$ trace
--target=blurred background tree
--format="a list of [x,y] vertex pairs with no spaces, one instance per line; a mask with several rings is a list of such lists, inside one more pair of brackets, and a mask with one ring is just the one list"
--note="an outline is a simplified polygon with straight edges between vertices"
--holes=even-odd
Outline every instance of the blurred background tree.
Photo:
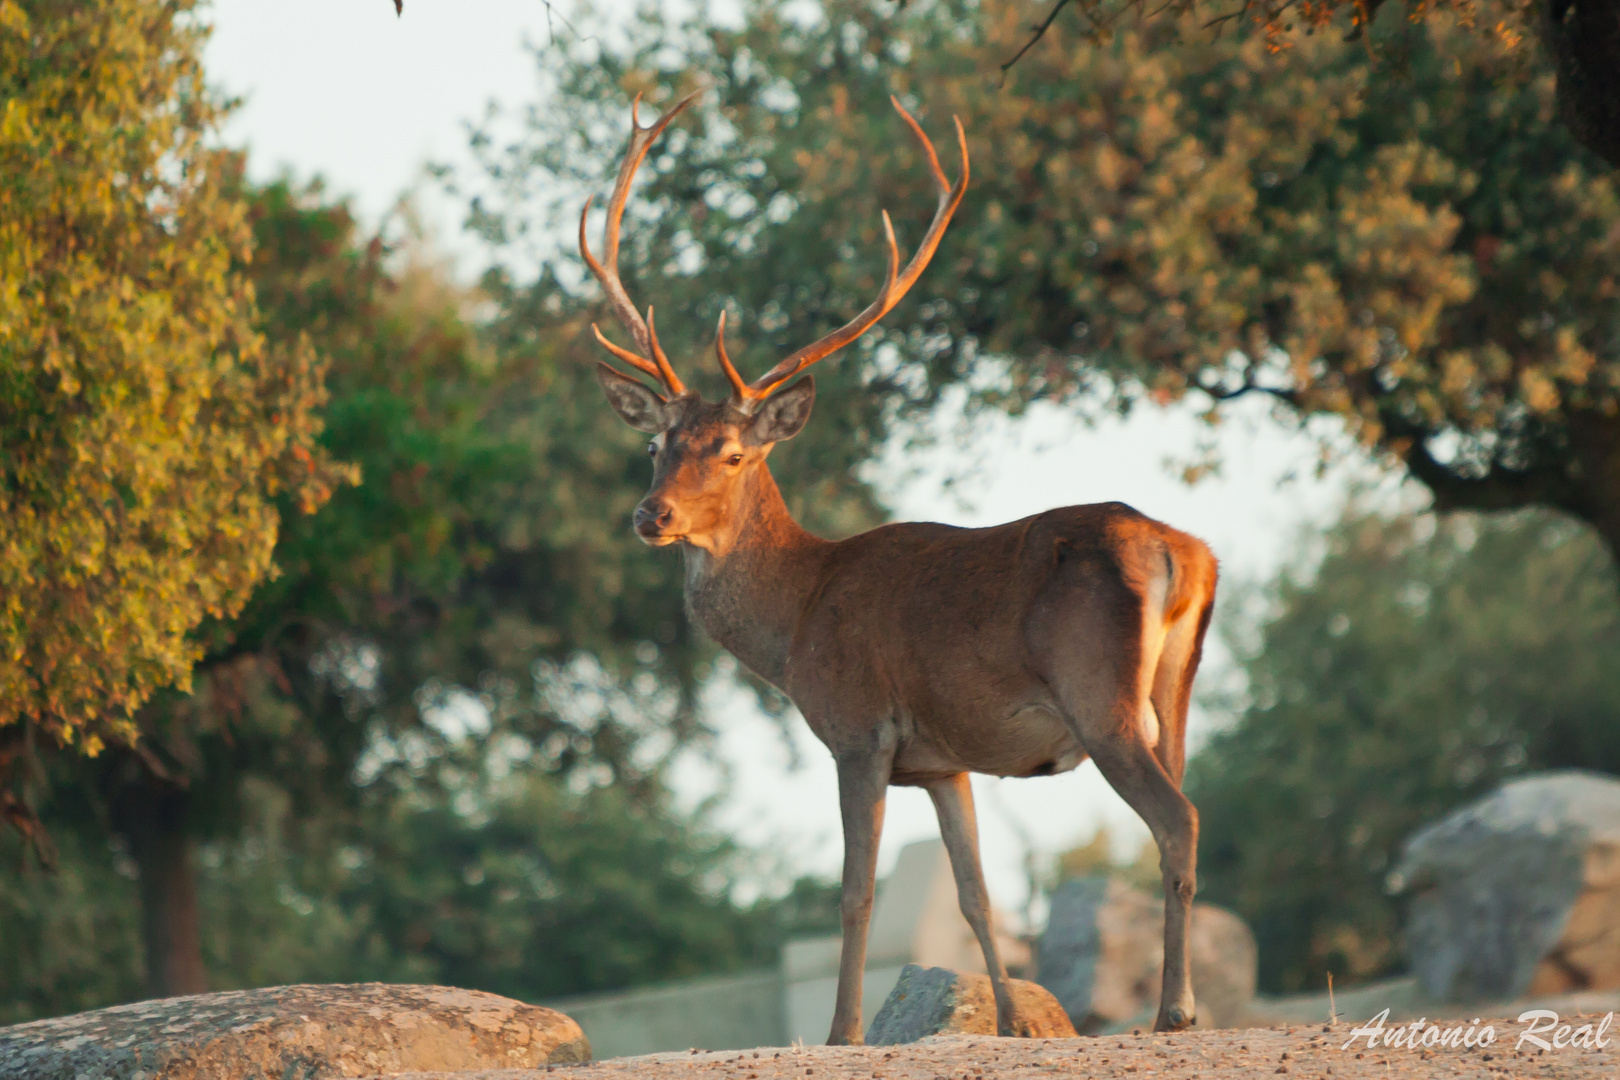
[[1403,966],[1399,907],[1386,893],[1386,876],[1403,840],[1421,826],[1520,772],[1571,766],[1620,774],[1620,665],[1620,586],[1612,562],[1590,532],[1568,519],[1538,511],[1502,516],[1398,517],[1352,512],[1324,538],[1303,543],[1301,565],[1227,608],[1224,627],[1244,677],[1234,719],[1192,758],[1186,786],[1201,814],[1200,898],[1232,908],[1248,920],[1258,940],[1264,992],[1320,992],[1330,971],[1342,982],[1389,974]]
[[[306,518],[287,502],[274,559],[280,571],[236,619],[203,628],[207,649],[190,694],[162,694],[138,713],[140,741],[91,761],[48,760],[38,788],[45,823],[64,840],[65,865],[57,878],[23,877],[1,898],[12,956],[0,963],[0,998],[18,1019],[149,995],[285,981],[421,978],[541,997],[756,962],[778,934],[776,907],[743,912],[732,902],[741,869],[731,848],[670,802],[662,774],[669,757],[705,735],[691,700],[709,657],[681,619],[678,569],[647,554],[624,525],[641,489],[629,471],[643,459],[597,402],[576,320],[555,318],[522,343],[481,336],[465,314],[477,300],[416,251],[363,237],[346,205],[284,182],[248,192],[255,243],[251,272],[265,336],[303,338],[329,365],[323,448],[360,466],[364,479]],[[91,927],[106,951],[74,945]]]
[[[210,989],[306,982],[407,981],[479,988],[532,1001],[772,963],[784,937],[837,929],[836,888],[806,880],[783,897],[739,903],[733,886],[761,882],[756,862],[665,798],[640,804],[616,788],[576,788],[521,755],[522,740],[509,734],[495,738],[469,738],[440,749],[421,773],[395,772],[360,786],[348,813],[298,811],[284,787],[255,777],[237,794],[237,823],[196,842],[196,873],[201,951]],[[76,790],[64,786],[42,813],[61,850],[59,872],[0,875],[0,1025],[148,997],[137,869],[125,845],[76,813]]]
[[[1485,10],[1473,0],[1442,0],[1441,4],[1407,0],[1399,16],[1418,23],[1438,13],[1494,34],[1516,48],[1528,34],[1535,36],[1555,78],[1559,119],[1578,142],[1613,166],[1620,167],[1620,17],[1604,0],[1520,0]],[[1218,32],[1239,19],[1259,28],[1274,48],[1287,48],[1296,27],[1361,42],[1384,0],[1331,0],[1305,5],[1286,0],[1246,0],[1232,5],[1215,5],[1192,0],[1179,0],[1154,10],[1187,17],[1188,32]],[[1104,40],[1119,21],[1140,16],[1146,9],[1140,0],[1083,0],[1073,8],[1071,21],[1095,40]],[[1000,65],[1003,73],[1019,62],[1029,50],[1036,47],[1072,0],[1054,0],[1041,20],[1026,32],[1024,43]]]

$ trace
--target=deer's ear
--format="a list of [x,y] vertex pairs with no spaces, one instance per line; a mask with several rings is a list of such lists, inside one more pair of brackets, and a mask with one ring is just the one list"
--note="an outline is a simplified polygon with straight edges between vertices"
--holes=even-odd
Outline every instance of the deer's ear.
[[770,396],[757,413],[749,440],[760,445],[786,440],[797,434],[808,420],[815,398],[814,378],[807,376],[787,388]]
[[626,377],[604,362],[598,361],[595,374],[612,408],[628,425],[642,432],[657,434],[668,429],[668,402],[636,380]]

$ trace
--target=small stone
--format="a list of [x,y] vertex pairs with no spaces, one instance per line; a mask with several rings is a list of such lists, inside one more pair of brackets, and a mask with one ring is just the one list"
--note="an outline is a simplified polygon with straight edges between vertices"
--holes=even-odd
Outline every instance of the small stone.
[[[997,1012],[989,976],[909,964],[904,967],[895,986],[874,1019],[865,1039],[869,1045],[888,1045],[913,1042],[937,1034],[997,1035]],[[1013,979],[1009,985],[1024,1033],[1031,1037],[1073,1037],[1075,1032],[1060,1004],[1048,991],[1034,983]]]

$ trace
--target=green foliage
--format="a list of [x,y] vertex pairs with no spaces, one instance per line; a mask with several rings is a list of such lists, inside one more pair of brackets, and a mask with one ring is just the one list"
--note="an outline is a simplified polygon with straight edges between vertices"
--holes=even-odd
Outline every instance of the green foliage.
[[748,924],[724,893],[730,883],[729,848],[665,804],[639,807],[620,789],[600,788],[575,796],[519,763],[512,777],[493,792],[435,792],[423,799],[399,798],[366,836],[368,846],[350,853],[362,861],[347,894],[368,905],[388,956],[410,956],[439,982],[532,999],[614,988],[679,976],[732,969],[749,960],[766,961],[751,948]]
[[782,902],[740,909],[730,897],[749,871],[741,855],[670,803],[661,774],[669,755],[703,735],[690,699],[708,658],[681,616],[679,565],[636,542],[627,522],[644,486],[645,455],[600,402],[574,319],[536,306],[533,321],[506,320],[487,338],[466,314],[481,298],[452,286],[418,248],[366,240],[345,205],[285,182],[247,192],[260,329],[270,341],[303,339],[329,366],[323,448],[360,467],[363,483],[342,489],[314,516],[285,499],[275,560],[280,570],[236,618],[202,628],[207,650],[190,695],[162,694],[139,712],[140,748],[115,748],[93,763],[46,756],[37,788],[44,818],[62,846],[60,875],[0,878],[0,1011],[14,1021],[141,996],[140,876],[139,811],[157,792],[183,808],[172,822],[192,844],[202,913],[199,946],[211,987],[368,979],[442,981],[536,999],[766,961],[785,927],[825,923],[826,890],[806,882]]
[[[378,980],[442,983],[537,1000],[771,962],[783,933],[802,928],[806,897],[825,898],[828,890],[803,883],[788,902],[738,908],[728,893],[746,867],[740,853],[665,802],[650,807],[613,788],[571,792],[555,776],[508,757],[516,743],[505,737],[462,742],[424,776],[379,781],[367,788],[355,819],[299,815],[279,788],[249,782],[240,830],[199,847],[198,890],[204,912],[203,947],[213,989],[311,982]],[[64,790],[42,810],[61,847],[60,873],[0,876],[0,1025],[142,997],[138,885],[127,853],[71,805],[72,790]],[[18,838],[0,837],[0,858],[17,858]]]
[[1260,946],[1262,987],[1273,992],[1319,991],[1329,970],[1340,980],[1372,977],[1400,967],[1399,912],[1383,885],[1400,843],[1420,826],[1525,770],[1574,766],[1620,773],[1620,666],[1620,597],[1613,565],[1590,532],[1564,519],[1526,513],[1513,516],[1395,519],[1353,514],[1327,535],[1325,554],[1315,572],[1289,572],[1251,599],[1265,604],[1257,634],[1229,634],[1246,676],[1246,708],[1192,758],[1186,786],[1201,814],[1200,897],[1239,911],[1254,929]]
[[[1089,410],[1194,394],[1214,404],[1240,394],[1269,394],[1284,416],[1341,420],[1365,445],[1404,463],[1447,506],[1553,505],[1585,518],[1620,546],[1620,206],[1611,174],[1555,124],[1553,78],[1483,4],[1473,25],[1440,11],[1416,25],[1386,12],[1367,43],[1295,30],[1280,53],[1241,27],[1220,35],[1169,18],[1131,20],[1099,42],[1063,20],[999,88],[994,74],[1029,31],[1024,4],[938,0],[889,16],[862,0],[831,0],[806,21],[779,0],[745,4],[740,27],[642,12],[606,48],[594,39],[561,61],[545,57],[557,101],[527,116],[527,135],[512,144],[481,139],[491,169],[473,220],[501,242],[539,236],[577,213],[579,183],[602,184],[632,91],[665,102],[702,80],[714,85],[707,104],[670,139],[636,200],[644,207],[625,255],[649,299],[687,315],[692,354],[724,302],[754,370],[851,315],[876,293],[883,265],[878,208],[889,207],[904,240],[916,240],[932,202],[925,167],[886,98],[899,92],[945,150],[951,113],[962,117],[976,164],[968,196],[930,269],[880,333],[823,369],[846,387],[859,375],[880,399],[928,407],[945,387],[967,385],[979,403],[1014,409],[1045,398]],[[869,403],[839,409],[863,453],[889,414]],[[544,176],[565,180],[566,205],[534,207]]]
[[322,365],[296,337],[267,346],[255,328],[252,289],[233,261],[246,255],[249,237],[243,201],[233,192],[231,157],[210,146],[223,109],[204,89],[198,60],[204,35],[188,0],[0,1],[0,480],[0,727],[31,719],[55,740],[94,754],[106,740],[131,737],[130,716],[158,687],[184,685],[203,648],[191,633],[204,619],[233,616],[270,569],[279,518],[272,496],[312,511],[347,474],[315,449]]
[[[365,482],[342,489],[314,516],[286,501],[275,559],[280,575],[258,590],[239,618],[203,628],[209,647],[191,695],[165,695],[140,712],[141,753],[122,753],[83,774],[115,816],[123,793],[153,783],[184,786],[197,836],[230,836],[240,823],[236,807],[248,778],[276,785],[307,810],[350,801],[359,756],[405,731],[437,754],[444,739],[421,719],[458,705],[484,711],[544,751],[537,760],[564,777],[579,769],[652,795],[662,756],[701,733],[689,696],[705,654],[681,620],[679,575],[651,560],[624,524],[639,494],[616,447],[620,433],[587,406],[585,365],[551,341],[523,351],[490,349],[463,313],[477,298],[451,287],[438,266],[362,238],[346,206],[280,182],[251,195],[255,250],[251,270],[267,338],[305,340],[329,365],[323,448],[358,467]],[[595,696],[566,716],[558,709],[576,690]]]
[[[324,202],[318,189],[300,193],[278,184],[256,199],[254,277],[269,334],[277,338],[306,333],[332,366],[324,443],[361,464],[369,483],[341,492],[322,515],[290,521],[277,557],[284,576],[258,594],[233,636],[256,640],[292,617],[337,632],[369,634],[380,644],[409,643],[419,654],[384,659],[413,667],[394,681],[408,702],[427,677],[480,690],[478,679],[494,672],[526,688],[537,656],[560,662],[585,649],[611,667],[651,668],[668,684],[690,681],[700,654],[661,600],[679,598],[679,582],[662,567],[649,568],[626,522],[639,493],[616,451],[623,441],[582,391],[594,385],[573,340],[579,327],[554,319],[529,326],[522,342],[487,342],[466,314],[482,298],[454,288],[418,248],[393,254],[359,235],[346,207]],[[639,663],[634,657],[653,641],[655,659]]]
[[1049,893],[1065,880],[1100,874],[1116,877],[1131,886],[1156,896],[1162,896],[1163,885],[1158,848],[1151,838],[1143,841],[1133,858],[1126,862],[1119,861],[1115,855],[1113,838],[1107,826],[1100,826],[1089,840],[1058,855],[1050,871],[1039,884],[1041,893]]
[[48,874],[28,864],[19,834],[10,830],[0,833],[0,858],[6,870],[0,874],[0,1002],[0,1026],[142,998],[140,905],[136,885],[118,872],[118,861],[99,829],[82,836],[46,809],[57,855],[56,870]]

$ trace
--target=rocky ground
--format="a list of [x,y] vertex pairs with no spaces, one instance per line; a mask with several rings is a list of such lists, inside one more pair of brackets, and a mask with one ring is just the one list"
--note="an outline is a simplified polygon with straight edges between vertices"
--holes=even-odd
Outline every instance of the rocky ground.
[[[851,1048],[803,1047],[742,1051],[670,1053],[540,1069],[455,1074],[454,1080],[605,1080],[623,1076],[659,1080],[982,1080],[989,1078],[1059,1076],[1168,1080],[1198,1078],[1279,1077],[1318,1080],[1407,1077],[1468,1078],[1613,1078],[1620,1066],[1620,1035],[1612,1027],[1603,1035],[1608,1047],[1564,1047],[1543,1051],[1527,1041],[1514,1047],[1526,1025],[1509,1018],[1489,1021],[1497,1036],[1492,1046],[1470,1048],[1367,1049],[1365,1038],[1342,1050],[1352,1031],[1352,1024],[1186,1032],[1173,1035],[1119,1035],[1046,1040],[1003,1039],[980,1036],[937,1036],[910,1045]],[[1577,1018],[1566,1013],[1565,1024],[1600,1023],[1603,1015]],[[451,1080],[450,1074],[412,1074],[409,1080]]]

